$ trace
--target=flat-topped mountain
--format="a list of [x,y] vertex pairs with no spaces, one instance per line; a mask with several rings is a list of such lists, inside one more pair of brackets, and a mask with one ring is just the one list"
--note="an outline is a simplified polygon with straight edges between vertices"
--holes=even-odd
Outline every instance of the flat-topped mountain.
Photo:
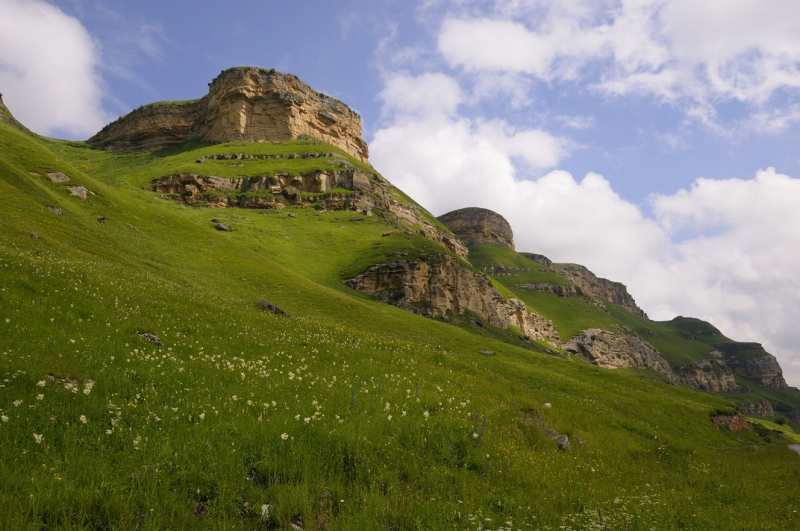
[[368,162],[368,148],[362,137],[361,120],[359,115],[342,102],[315,91],[294,75],[252,67],[238,67],[222,71],[209,85],[209,93],[200,99],[180,102],[159,102],[143,106],[105,127],[90,139],[88,143],[110,150],[149,148],[177,144],[192,140],[220,143],[232,141],[267,142],[297,139],[304,136],[310,136],[338,147],[363,162]]

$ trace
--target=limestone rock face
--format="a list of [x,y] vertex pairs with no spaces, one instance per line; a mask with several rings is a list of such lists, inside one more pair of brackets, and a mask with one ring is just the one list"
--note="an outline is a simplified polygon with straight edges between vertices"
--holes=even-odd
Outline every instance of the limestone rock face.
[[618,282],[611,281],[603,278],[599,278],[593,273],[585,267],[580,265],[569,265],[569,266],[557,268],[557,272],[569,279],[581,288],[584,293],[606,300],[615,304],[638,316],[647,319],[647,314],[636,305],[634,298],[627,292],[626,286]]
[[[735,374],[742,376],[755,381],[764,388],[771,389],[786,389],[789,387],[783,377],[781,368],[774,356],[764,351],[764,355],[757,357],[731,357],[729,352],[726,352],[726,362],[731,368]],[[753,344],[743,343],[739,345],[748,345],[752,346]]]
[[736,384],[733,373],[725,362],[721,352],[715,350],[711,352],[708,359],[693,363],[681,368],[679,378],[683,382],[694,388],[716,393],[723,392],[732,392],[737,390],[739,386]]
[[587,329],[574,337],[563,346],[564,350],[580,357],[593,364],[610,369],[626,367],[651,368],[672,378],[673,374],[667,362],[654,347],[635,336],[631,330],[624,328],[619,332],[597,329]]
[[528,310],[524,302],[512,298],[505,302],[485,277],[458,264],[455,258],[448,255],[437,255],[410,259],[398,259],[371,266],[362,274],[344,282],[350,287],[373,295],[384,302],[392,304],[417,314],[429,316],[445,316],[449,311],[459,315],[468,310],[476,313],[485,321],[500,328],[517,327],[531,339],[543,340],[555,346],[561,346],[557,331],[551,322]]
[[764,417],[771,417],[775,416],[775,411],[770,401],[763,398],[759,403],[740,403],[740,409],[751,415],[756,415]]
[[209,84],[209,93],[200,99],[187,102],[164,102],[144,106],[114,122],[89,139],[90,143],[109,150],[149,148],[196,140],[218,143],[233,141],[259,142],[288,140],[307,135],[338,147],[363,162],[368,162],[368,148],[362,137],[361,117],[342,102],[317,92],[293,75],[256,68],[243,67],[225,70]]
[[515,249],[512,230],[508,222],[500,215],[488,209],[471,207],[452,211],[437,218],[467,245],[482,244],[498,244],[503,245],[513,250]]

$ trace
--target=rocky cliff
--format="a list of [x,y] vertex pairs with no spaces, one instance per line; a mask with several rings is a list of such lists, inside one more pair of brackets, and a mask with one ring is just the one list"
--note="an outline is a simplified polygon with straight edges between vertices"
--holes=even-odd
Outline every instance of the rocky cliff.
[[531,339],[543,340],[559,348],[560,341],[557,331],[551,322],[528,310],[524,302],[514,299],[504,300],[485,277],[459,264],[456,259],[448,255],[436,255],[410,259],[398,258],[385,263],[373,265],[360,275],[344,282],[350,287],[372,295],[384,302],[392,304],[417,314],[429,316],[445,316],[449,312],[461,314],[468,310],[474,312],[486,322],[499,328],[516,327]]
[[293,75],[257,68],[241,67],[225,70],[210,83],[208,94],[200,99],[184,102],[165,102],[146,105],[108,125],[90,139],[89,143],[105,149],[137,149],[162,146],[194,140],[216,143],[235,141],[261,142],[287,140],[310,136],[338,147],[363,162],[368,162],[368,147],[362,138],[361,117],[342,102],[317,92]]
[[471,207],[453,211],[438,217],[439,220],[468,246],[478,244],[496,244],[503,245],[513,250],[515,249],[512,230],[508,222],[500,215],[487,209]]
[[732,392],[737,391],[739,386],[735,382],[734,375],[728,366],[725,362],[723,355],[720,351],[714,350],[709,355],[709,359],[698,361],[677,369],[679,372],[679,380],[694,388],[716,393],[723,392]]
[[668,363],[654,347],[635,336],[633,332],[623,326],[619,332],[599,329],[587,329],[582,332],[563,345],[564,350],[600,367],[612,369],[626,367],[651,368],[673,379],[673,374]]
[[618,282],[611,281],[603,278],[599,278],[584,266],[574,264],[566,265],[558,265],[554,264],[553,267],[555,271],[574,282],[585,293],[598,298],[608,301],[621,307],[634,314],[647,319],[647,314],[636,305],[634,298],[628,293],[626,286]]
[[782,370],[774,356],[761,349],[764,355],[751,357],[737,357],[725,351],[725,361],[735,374],[739,375],[752,380],[762,387],[769,389],[787,389],[788,386],[782,375]]

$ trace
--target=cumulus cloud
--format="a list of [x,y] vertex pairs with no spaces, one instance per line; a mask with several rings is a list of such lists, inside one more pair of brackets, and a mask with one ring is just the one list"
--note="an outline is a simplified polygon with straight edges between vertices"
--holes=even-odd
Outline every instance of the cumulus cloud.
[[99,130],[109,119],[101,104],[104,88],[102,80],[98,74],[99,52],[96,44],[78,20],[67,15],[58,8],[40,0],[0,0],[0,86],[6,103],[19,120],[36,132],[49,135],[59,134],[71,137],[85,137]]
[[[793,0],[772,0],[767,7],[761,0],[744,0],[722,3],[716,0],[576,0],[555,3],[536,0],[501,0],[490,10],[477,8],[474,2],[460,2],[461,8],[447,11],[439,33],[438,48],[449,65],[469,73],[511,73],[524,74],[548,82],[584,79],[596,90],[609,95],[648,95],[670,103],[688,101],[687,109],[717,104],[721,101],[734,101],[757,107],[764,105],[776,94],[800,88],[800,70],[797,59],[800,54],[800,3]],[[707,124],[711,114],[705,113],[699,121]],[[752,123],[744,120],[740,125],[746,126]]]

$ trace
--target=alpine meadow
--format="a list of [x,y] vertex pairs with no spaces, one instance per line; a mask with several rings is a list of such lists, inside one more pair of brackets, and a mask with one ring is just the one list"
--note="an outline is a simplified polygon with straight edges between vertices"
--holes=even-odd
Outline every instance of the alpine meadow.
[[555,263],[534,249],[518,249],[504,216],[476,205],[435,218],[371,165],[359,115],[345,104],[312,89],[295,76],[270,69],[239,67],[222,71],[199,100],[153,103],[115,121],[87,141],[56,140],[32,133],[0,103],[0,529],[236,529],[705,530],[800,529],[800,456],[789,446],[800,442],[800,392],[785,383],[778,361],[759,344],[728,338],[710,323],[683,315],[667,322],[651,320],[621,283],[599,277],[579,264]]

